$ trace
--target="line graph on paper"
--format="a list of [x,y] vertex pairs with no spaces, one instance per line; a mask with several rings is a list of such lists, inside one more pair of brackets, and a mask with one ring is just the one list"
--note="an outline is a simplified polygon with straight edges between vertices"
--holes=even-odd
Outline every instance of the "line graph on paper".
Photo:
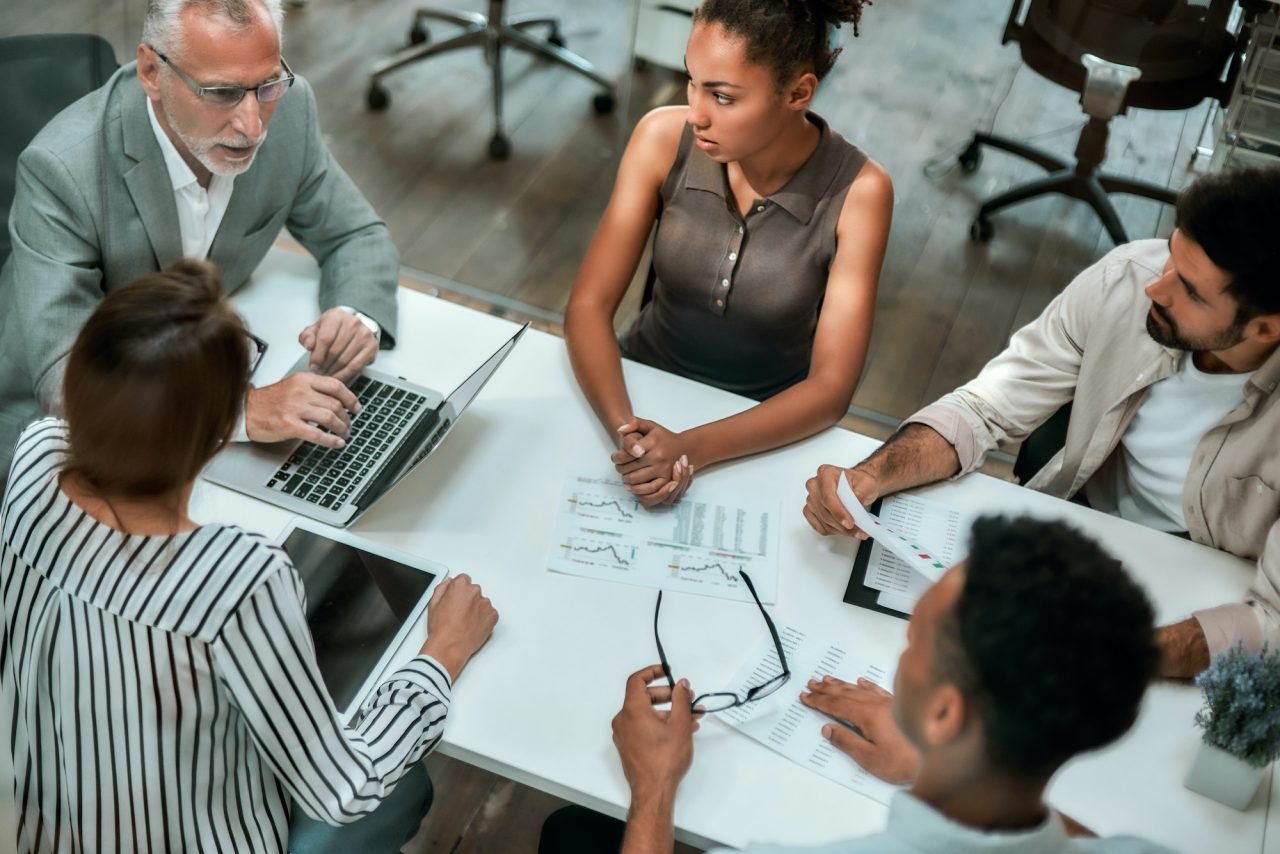
[[637,561],[637,547],[599,538],[570,536],[559,547],[563,559],[575,563],[611,570],[627,571],[633,569]]
[[667,565],[671,578],[681,585],[700,585],[736,589],[743,586],[740,571],[750,567],[741,561],[734,561],[724,556],[686,553],[674,556]]
[[591,520],[628,523],[634,521],[638,515],[644,511],[639,502],[629,497],[624,499],[616,496],[592,491],[574,491],[567,501],[573,515]]
[[717,489],[709,483],[701,482],[675,505],[646,509],[616,476],[566,475],[559,498],[554,529],[551,535],[547,566],[552,571],[602,580],[744,601],[751,598],[739,574],[745,567],[764,603],[776,602],[778,570],[777,498],[758,498],[742,489]]

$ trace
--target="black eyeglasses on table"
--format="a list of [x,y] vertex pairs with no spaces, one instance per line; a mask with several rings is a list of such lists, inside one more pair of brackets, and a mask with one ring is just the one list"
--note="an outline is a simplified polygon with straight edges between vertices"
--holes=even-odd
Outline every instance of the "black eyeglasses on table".
[[[765,698],[775,692],[788,681],[791,675],[777,629],[758,596],[751,580],[745,571],[739,570],[739,574],[745,583],[763,617],[773,641],[782,672],[762,684],[746,689],[744,693],[730,692],[715,692],[702,694],[692,701],[693,709],[707,713],[721,712]],[[675,683],[658,631],[658,623],[663,591],[659,591],[655,610],[654,625],[655,639],[662,669],[670,687],[674,689]]]

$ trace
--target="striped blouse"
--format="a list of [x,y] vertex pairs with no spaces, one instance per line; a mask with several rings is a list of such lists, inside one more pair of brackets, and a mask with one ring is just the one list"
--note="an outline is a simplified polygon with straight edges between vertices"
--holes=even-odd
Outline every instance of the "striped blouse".
[[12,749],[18,852],[189,850],[249,852],[285,852],[291,800],[312,817],[337,825],[366,815],[440,739],[449,704],[451,682],[443,668],[430,657],[417,656],[375,690],[350,728],[342,724],[322,682],[306,620],[302,582],[284,552],[258,535],[217,523],[172,536],[127,536],[92,519],[61,491],[57,476],[68,449],[65,423],[48,418],[27,428],[16,448],[0,521],[0,726]]

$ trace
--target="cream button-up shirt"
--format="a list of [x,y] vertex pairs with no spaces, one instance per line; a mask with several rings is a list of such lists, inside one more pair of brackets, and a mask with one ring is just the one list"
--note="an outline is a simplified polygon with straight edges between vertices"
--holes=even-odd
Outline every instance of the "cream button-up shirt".
[[[1145,320],[1151,304],[1143,289],[1159,276],[1170,252],[1164,240],[1140,240],[1117,248],[1079,275],[1034,321],[1014,334],[1006,350],[988,363],[974,380],[907,419],[934,428],[955,447],[964,474],[980,465],[988,451],[1025,437],[1069,400],[1073,403],[1065,447],[1026,485],[1061,498],[1073,497],[1099,471],[1114,464],[1112,454],[1152,384],[1176,373],[1189,353],[1159,345],[1146,333]],[[1239,402],[1202,436],[1194,450],[1182,494],[1182,508],[1189,535],[1194,541],[1257,561],[1258,571],[1248,602],[1223,605],[1195,612],[1213,655],[1241,639],[1251,648],[1280,645],[1280,446],[1275,442],[1280,433],[1280,353],[1278,349],[1245,381]]]

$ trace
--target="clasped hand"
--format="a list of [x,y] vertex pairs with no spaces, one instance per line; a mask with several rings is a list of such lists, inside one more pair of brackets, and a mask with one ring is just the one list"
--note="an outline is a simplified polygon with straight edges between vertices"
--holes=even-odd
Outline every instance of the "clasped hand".
[[635,417],[617,428],[619,447],[610,457],[627,488],[644,507],[652,507],[662,504],[672,504],[684,494],[693,479],[694,467],[689,461],[687,443],[682,433],[673,432],[653,421]]
[[300,439],[331,448],[343,448],[350,426],[350,416],[360,412],[358,401],[345,385],[376,357],[379,343],[372,332],[353,314],[341,307],[325,311],[316,322],[301,331],[298,340],[310,353],[309,372],[293,374],[272,385],[250,389],[246,402],[246,432],[253,442],[272,442]]

